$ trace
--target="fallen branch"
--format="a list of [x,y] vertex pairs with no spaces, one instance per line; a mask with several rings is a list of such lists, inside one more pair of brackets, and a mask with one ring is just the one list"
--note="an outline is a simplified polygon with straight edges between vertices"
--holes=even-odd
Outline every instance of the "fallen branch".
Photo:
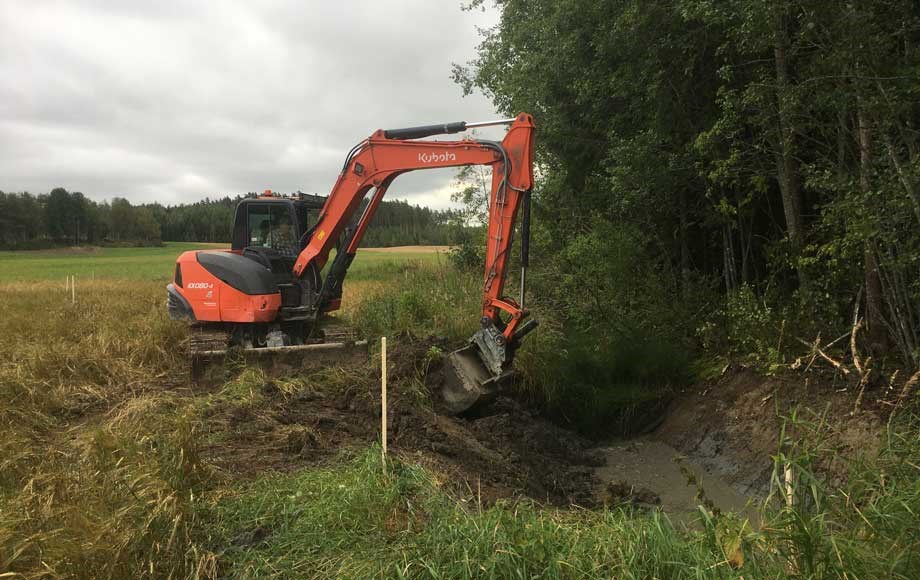
[[845,375],[848,376],[851,372],[845,365],[829,356],[815,343],[810,343],[800,338],[796,337],[796,339],[805,346],[813,349],[812,353],[817,353],[822,358],[828,362]]
[[855,414],[860,409],[863,398],[864,392],[871,374],[871,370],[870,366],[872,361],[872,357],[868,357],[865,362],[864,371],[858,368],[860,371],[859,391],[855,402],[853,411],[851,415]]

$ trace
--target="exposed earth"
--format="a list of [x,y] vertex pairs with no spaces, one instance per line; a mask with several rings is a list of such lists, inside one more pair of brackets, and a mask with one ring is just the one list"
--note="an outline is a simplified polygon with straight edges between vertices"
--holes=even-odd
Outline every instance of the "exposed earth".
[[[882,419],[871,406],[850,418],[853,397],[844,392],[827,396],[797,377],[764,378],[742,369],[727,369],[720,378],[677,393],[656,430],[633,439],[597,442],[554,424],[515,399],[500,397],[476,416],[454,417],[440,413],[435,402],[439,383],[438,354],[447,347],[439,341],[400,337],[390,355],[388,409],[389,449],[399,457],[427,466],[458,496],[489,504],[501,499],[529,498],[548,505],[592,507],[630,505],[641,509],[658,507],[684,521],[701,504],[713,510],[740,512],[756,521],[756,510],[750,505],[768,492],[783,417],[795,403],[821,409],[820,402],[828,403],[832,412],[848,416],[847,428],[836,435],[843,446],[867,448],[877,441]],[[207,409],[208,422],[222,436],[210,439],[204,449],[212,464],[231,478],[247,478],[270,470],[287,471],[324,463],[380,439],[379,369],[371,361],[355,370],[323,374],[292,394],[277,379],[266,379],[258,386],[257,403],[242,406],[219,398]]]

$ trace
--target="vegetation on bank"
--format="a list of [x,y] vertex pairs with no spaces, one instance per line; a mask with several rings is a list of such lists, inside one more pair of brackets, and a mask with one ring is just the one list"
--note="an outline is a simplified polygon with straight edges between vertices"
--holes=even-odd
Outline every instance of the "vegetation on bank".
[[[499,0],[500,22],[485,33],[475,61],[455,66],[455,78],[468,91],[478,90],[490,97],[502,114],[532,113],[538,126],[536,159],[540,177],[534,192],[534,295],[544,297],[565,322],[565,330],[611,354],[624,342],[656,342],[659,348],[727,354],[766,368],[791,362],[804,351],[800,339],[823,348],[862,320],[856,343],[861,353],[872,356],[873,375],[888,375],[899,366],[920,366],[920,131],[917,72],[920,68],[920,7],[906,0],[875,0],[853,3],[682,0],[668,3],[613,0]],[[473,0],[472,9],[488,2]]]

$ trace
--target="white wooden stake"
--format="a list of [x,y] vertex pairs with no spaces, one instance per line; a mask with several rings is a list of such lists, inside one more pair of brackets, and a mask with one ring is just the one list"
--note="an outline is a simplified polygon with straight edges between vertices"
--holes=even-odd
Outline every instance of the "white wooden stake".
[[793,470],[791,464],[787,462],[784,468],[784,477],[786,501],[788,507],[792,508],[794,504]]
[[382,458],[385,464],[387,449],[387,360],[386,337],[381,337],[381,418],[382,450]]
[[70,288],[71,286],[72,300],[72,304],[75,304],[75,275],[71,277],[71,283]]

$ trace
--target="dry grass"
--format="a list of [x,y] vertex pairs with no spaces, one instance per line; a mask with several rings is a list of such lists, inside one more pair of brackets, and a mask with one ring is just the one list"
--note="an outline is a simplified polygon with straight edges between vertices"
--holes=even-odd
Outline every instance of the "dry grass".
[[[228,482],[201,457],[202,441],[234,426],[208,423],[203,417],[213,396],[240,407],[258,405],[261,392],[250,388],[254,380],[246,370],[213,393],[196,392],[188,383],[185,353],[186,326],[167,319],[163,281],[82,279],[73,304],[61,281],[12,282],[0,285],[0,301],[4,306],[0,329],[0,427],[5,435],[0,440],[0,577],[37,578],[104,577],[110,578],[215,576],[218,559],[209,548],[211,531],[200,520]],[[346,314],[353,314],[361,301],[383,294],[387,284],[380,279],[402,270],[390,264],[372,261],[364,275],[346,285]],[[306,388],[297,381],[276,381],[275,386],[284,394]]]
[[168,576],[200,566],[207,570],[210,554],[197,548],[190,531],[194,528],[193,493],[208,474],[196,455],[194,424],[182,411],[182,397],[167,387],[180,384],[184,362],[182,350],[185,328],[166,319],[161,283],[99,281],[85,284],[73,305],[61,284],[50,282],[8,284],[0,287],[0,300],[6,306],[0,334],[0,349],[6,354],[0,365],[0,423],[5,435],[0,441],[0,571],[27,578]]
[[[702,532],[679,533],[660,515],[639,519],[620,512],[553,512],[524,503],[500,504],[486,511],[462,506],[440,491],[428,472],[392,460],[384,473],[373,449],[348,464],[261,477],[244,486],[223,476],[202,455],[205,442],[234,427],[235,415],[209,422],[204,416],[213,401],[259,416],[264,378],[255,370],[242,370],[215,391],[196,391],[187,384],[184,352],[185,326],[166,319],[162,281],[84,281],[73,305],[60,282],[0,284],[0,353],[0,569],[0,578],[209,578],[220,576],[317,575],[448,577],[779,577],[793,566],[814,576],[917,577],[916,512],[920,510],[916,426],[893,433],[892,443],[879,461],[855,473],[845,490],[827,489],[808,472],[808,453],[788,454],[782,460],[796,466],[802,497],[759,533],[731,527],[731,520],[708,519]],[[380,265],[346,284],[346,315],[359,314],[367,329],[427,330],[461,338],[470,323],[457,313],[476,312],[478,278],[416,266],[396,268]],[[355,383],[346,370],[329,369],[321,376],[273,383],[282,399],[310,389]],[[246,462],[260,452],[258,436],[242,454]],[[737,552],[746,556],[742,565],[731,559]],[[272,536],[257,540],[270,523]]]

